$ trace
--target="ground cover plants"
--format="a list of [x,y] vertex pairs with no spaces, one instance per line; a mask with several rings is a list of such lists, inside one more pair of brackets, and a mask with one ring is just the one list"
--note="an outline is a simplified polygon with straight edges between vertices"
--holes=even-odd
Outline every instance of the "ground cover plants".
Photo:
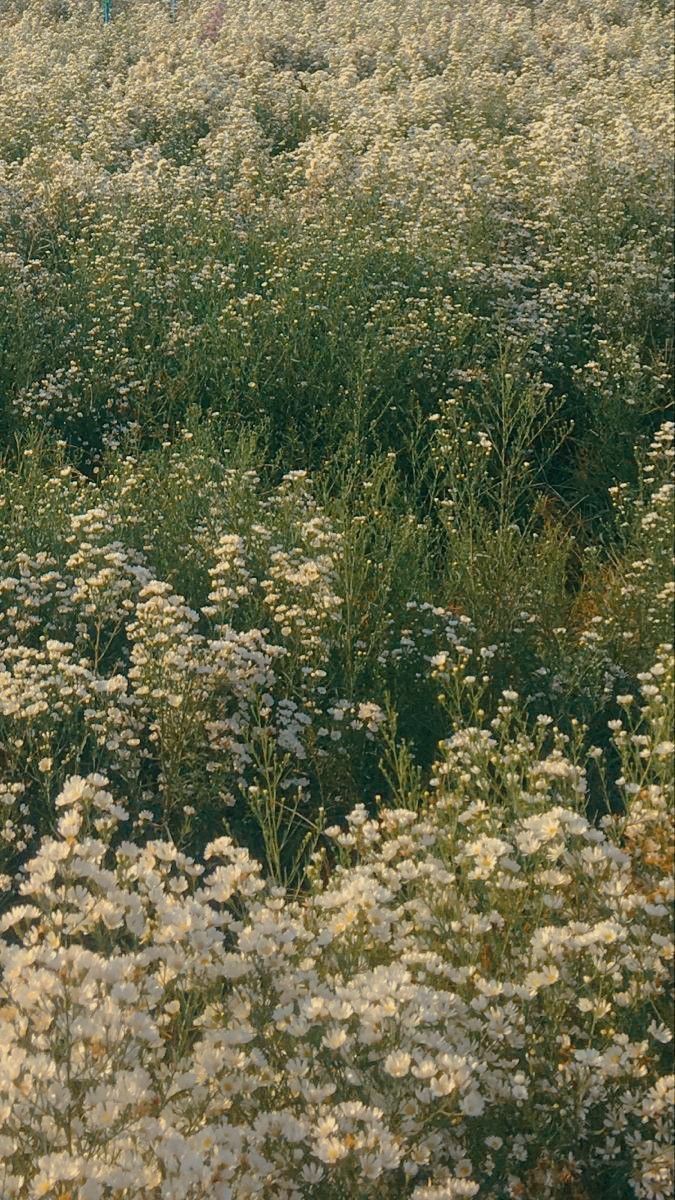
[[115,0],[105,8],[82,0],[0,1],[0,1200],[357,1200],[662,1200],[673,1195],[672,935],[673,587],[672,254],[672,7],[658,0],[180,0]]

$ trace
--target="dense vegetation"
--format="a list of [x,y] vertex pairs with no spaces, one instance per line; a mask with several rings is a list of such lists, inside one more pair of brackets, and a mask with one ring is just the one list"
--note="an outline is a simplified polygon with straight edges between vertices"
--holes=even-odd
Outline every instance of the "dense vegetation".
[[250,1200],[456,1200],[660,1200],[673,1195],[671,1105],[673,601],[672,562],[672,6],[651,0],[179,0],[176,12],[153,0],[114,0],[110,24],[89,0],[3,0],[0,4],[0,1040],[0,1200]]

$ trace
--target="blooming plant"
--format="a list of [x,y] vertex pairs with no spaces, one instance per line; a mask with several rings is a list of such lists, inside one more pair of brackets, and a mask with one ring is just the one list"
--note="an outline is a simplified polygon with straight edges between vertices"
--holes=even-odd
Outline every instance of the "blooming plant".
[[[371,818],[361,805],[329,832],[341,861],[327,881],[316,856],[307,893],[299,901],[263,879],[259,865],[225,836],[208,844],[199,860],[184,856],[170,840],[120,838],[128,814],[101,776],[70,777],[57,799],[57,826],[21,871],[20,899],[2,919],[2,1195],[242,1197],[265,1191],[276,1196],[473,1196],[561,1196],[626,1180],[638,1198],[670,1194],[673,1076],[668,1074],[668,985],[672,968],[672,841],[665,817],[671,750],[662,739],[673,718],[672,694],[645,682],[639,735],[622,725],[614,734],[624,768],[622,813],[595,826],[583,815],[585,773],[564,735],[544,723],[529,737],[510,698],[487,729],[467,728],[442,745],[431,791],[418,811],[386,808]],[[672,651],[664,646],[648,677],[660,682]]]
[[673,1195],[672,925],[673,601],[672,242],[672,0],[112,0],[0,0],[0,1200],[462,1200],[669,1200]]

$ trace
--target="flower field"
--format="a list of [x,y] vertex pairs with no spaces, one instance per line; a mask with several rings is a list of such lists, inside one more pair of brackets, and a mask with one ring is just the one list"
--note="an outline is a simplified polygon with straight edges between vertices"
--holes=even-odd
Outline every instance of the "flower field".
[[0,0],[0,1200],[665,1200],[673,1196],[673,546],[675,427],[672,417],[673,11],[668,0],[118,0]]

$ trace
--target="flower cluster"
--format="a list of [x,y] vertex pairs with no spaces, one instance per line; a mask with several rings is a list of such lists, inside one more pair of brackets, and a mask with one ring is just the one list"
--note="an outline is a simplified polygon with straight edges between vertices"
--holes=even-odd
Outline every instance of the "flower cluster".
[[672,288],[672,2],[664,0],[111,0],[103,20],[99,0],[0,1],[0,1200],[629,1200],[672,1200],[672,1167],[673,559]]
[[[504,349],[520,362],[525,386],[545,391],[549,411],[574,424],[572,464],[564,482],[573,499],[600,495],[614,481],[600,430],[615,429],[615,454],[627,458],[648,414],[668,403],[672,110],[668,6],[597,0],[590,21],[586,0],[462,0],[450,8],[439,0],[396,0],[316,5],[308,0],[180,3],[173,22],[164,3],[113,0],[113,19],[103,31],[90,0],[10,0],[0,12],[0,338],[9,347],[0,369],[12,424],[51,426],[95,456],[133,427],[160,423],[198,401],[268,425],[276,450],[287,439],[315,460],[322,445],[367,435],[397,452],[410,439],[410,419],[457,412],[457,426],[468,419],[482,470],[518,446],[502,422]],[[533,483],[561,432],[549,425],[544,443],[527,447]]]
[[[161,513],[148,512],[135,493],[148,485],[148,466],[129,458],[97,486],[62,467],[35,485],[28,458],[29,507],[14,475],[5,496],[6,542],[2,556],[0,627],[0,729],[6,817],[0,840],[6,862],[22,853],[34,830],[49,828],[56,792],[70,773],[87,769],[100,772],[124,788],[135,819],[139,811],[187,840],[227,819],[240,827],[261,824],[260,805],[277,807],[283,829],[301,809],[307,828],[316,830],[321,805],[344,812],[353,782],[353,758],[377,760],[375,739],[385,719],[381,683],[350,679],[344,668],[346,636],[341,619],[345,570],[342,537],[314,498],[305,472],[293,472],[267,493],[254,472],[231,468],[200,497],[202,508],[179,539],[171,493],[164,496],[168,531]],[[437,607],[426,638],[404,637],[420,671],[433,633],[435,646],[455,637],[456,621]],[[34,535],[45,505],[59,528],[49,553],[21,549]],[[397,622],[391,614],[378,653],[381,663],[396,667]],[[271,867],[283,874],[275,846],[266,845]],[[161,562],[162,539],[168,538],[173,560]],[[199,453],[191,461],[198,472]]]
[[[668,689],[644,682],[640,734],[623,727],[615,733],[624,764],[625,809],[596,827],[583,814],[585,775],[569,741],[556,729],[527,737],[509,697],[489,729],[466,728],[443,745],[432,791],[419,809],[384,809],[372,818],[361,805],[329,833],[341,862],[326,880],[321,850],[312,863],[308,893],[298,900],[264,881],[258,864],[226,836],[212,841],[196,861],[165,840],[124,841],[119,832],[129,815],[99,775],[69,778],[57,799],[58,825],[21,871],[20,898],[2,920],[2,1062],[0,1076],[3,1163],[2,1196],[154,1197],[241,1199],[265,1191],[280,1198],[368,1195],[379,1198],[564,1196],[570,1184],[606,1195],[618,1172],[644,1200],[670,1195],[673,1078],[667,1067],[673,878],[664,816],[671,759],[661,737],[673,711]],[[661,681],[672,663],[672,649],[664,646],[648,678]]]

